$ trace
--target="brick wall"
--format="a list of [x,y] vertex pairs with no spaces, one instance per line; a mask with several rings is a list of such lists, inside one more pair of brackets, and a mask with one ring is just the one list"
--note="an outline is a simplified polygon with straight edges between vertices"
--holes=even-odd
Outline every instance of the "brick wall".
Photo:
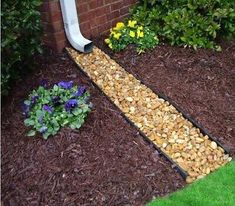
[[[105,34],[110,28],[116,24],[116,22],[121,21],[128,16],[129,7],[134,4],[138,0],[77,0],[77,7],[79,19],[80,27],[82,34],[86,37],[91,39],[102,34]],[[42,25],[44,30],[43,42],[47,46],[60,53],[64,47],[68,44],[63,27],[62,16],[60,7],[59,0],[44,0],[40,10],[41,14]]]

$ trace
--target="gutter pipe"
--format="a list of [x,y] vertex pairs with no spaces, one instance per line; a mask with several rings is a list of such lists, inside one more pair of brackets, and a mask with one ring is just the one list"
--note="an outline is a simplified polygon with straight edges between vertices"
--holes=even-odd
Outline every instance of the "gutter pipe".
[[88,53],[92,52],[93,48],[93,42],[87,39],[82,35],[80,30],[77,12],[75,0],[60,0],[60,2],[62,14],[64,25],[65,32],[68,40],[73,47],[77,50],[84,53]]

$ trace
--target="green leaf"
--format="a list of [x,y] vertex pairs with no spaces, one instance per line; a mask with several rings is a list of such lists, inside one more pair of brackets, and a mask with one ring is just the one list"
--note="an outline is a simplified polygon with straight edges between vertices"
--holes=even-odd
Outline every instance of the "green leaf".
[[55,91],[59,91],[59,87],[55,84],[53,87],[54,92]]
[[35,130],[30,130],[27,134],[27,136],[31,137],[34,136],[35,136],[36,132]]
[[36,109],[36,116],[38,117],[43,116],[44,112],[43,111],[38,109],[37,111]]
[[50,135],[50,133],[47,133],[47,132],[43,134],[43,137],[46,141]]
[[29,106],[31,103],[29,100],[25,100],[24,103],[24,104]]
[[25,119],[24,121],[24,124],[27,126],[33,126],[34,125],[34,121],[33,120],[28,118],[29,119]]

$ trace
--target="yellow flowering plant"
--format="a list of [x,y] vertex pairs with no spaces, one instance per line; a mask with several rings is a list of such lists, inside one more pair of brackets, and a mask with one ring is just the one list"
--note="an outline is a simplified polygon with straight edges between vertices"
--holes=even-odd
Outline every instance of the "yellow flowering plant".
[[147,27],[141,25],[135,20],[128,20],[126,23],[122,22],[118,22],[115,27],[111,28],[109,37],[105,39],[105,43],[109,46],[108,47],[114,51],[120,51],[126,48],[129,44],[133,44],[136,45],[137,51],[139,53],[141,53],[148,49],[154,48],[158,43],[158,38],[156,37],[154,32],[152,31]]

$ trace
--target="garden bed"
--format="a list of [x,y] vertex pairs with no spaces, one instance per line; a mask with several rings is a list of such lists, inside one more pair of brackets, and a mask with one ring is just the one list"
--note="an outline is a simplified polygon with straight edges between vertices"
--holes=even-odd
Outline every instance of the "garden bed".
[[[172,169],[172,165],[147,144],[138,133],[121,115],[118,109],[109,102],[107,98],[96,89],[84,75],[80,73],[72,61],[65,55],[57,56],[48,54],[48,57],[39,58],[40,68],[21,81],[17,82],[9,97],[4,102],[2,106],[2,187],[2,201],[3,205],[109,205],[140,205],[145,203],[155,196],[162,196],[183,187],[185,183],[179,173]],[[86,85],[91,93],[91,98],[94,108],[88,116],[87,120],[80,130],[63,129],[54,137],[44,140],[39,135],[35,138],[25,137],[27,128],[23,124],[23,117],[20,105],[30,91],[38,86],[41,79],[47,78],[52,84],[64,80],[72,80],[80,85]]]
[[92,53],[88,54],[83,54],[72,49],[68,48],[68,52],[72,58],[83,72],[87,74],[94,82],[112,101],[133,124],[150,140],[168,156],[179,165],[179,169],[184,177],[188,174],[186,181],[190,183],[196,179],[199,179],[232,160],[230,156],[224,154],[224,150],[218,146],[216,142],[210,140],[207,135],[200,132],[200,130],[184,117],[181,112],[177,110],[174,106],[160,97],[149,88],[147,87],[113,60],[107,55],[95,46]]
[[[162,196],[183,187],[185,183],[179,173],[172,169],[172,165],[153,148],[142,139],[137,130],[124,119],[117,108],[98,90],[91,84],[90,80],[83,75],[66,55],[50,55],[39,58],[40,68],[21,81],[17,82],[11,93],[2,106],[2,167],[2,205],[74,205],[78,204],[85,205],[140,205],[145,203],[155,196]],[[230,152],[234,156],[235,148],[233,124],[234,114],[232,108],[234,104],[232,97],[234,86],[233,80],[235,64],[235,48],[234,43],[224,44],[222,53],[216,53],[200,49],[197,53],[192,50],[167,46],[160,46],[152,51],[138,56],[132,46],[125,51],[114,55],[103,43],[103,38],[95,40],[96,44],[127,70],[156,92],[160,92],[171,98],[176,104],[210,131]],[[26,97],[28,93],[39,85],[40,79],[48,79],[52,84],[64,80],[73,80],[77,83],[88,86],[91,96],[91,100],[94,105],[93,111],[89,114],[86,122],[80,130],[63,129],[54,137],[50,138],[46,141],[39,136],[33,139],[25,136],[26,128],[23,123],[24,118],[21,112],[20,104]]]
[[214,52],[210,50],[200,49],[196,51],[191,49],[187,49],[165,45],[158,46],[154,50],[138,55],[134,47],[130,46],[124,51],[117,53],[113,53],[104,43],[104,37],[95,40],[96,45],[108,54],[112,58],[129,72],[142,81],[147,86],[157,93],[161,93],[168,97],[180,108],[205,128],[221,143],[228,149],[233,157],[235,156],[234,121],[235,116],[233,107],[235,103],[233,96],[235,86],[234,82],[235,68],[235,42],[225,42],[221,43],[222,47],[222,52]]

